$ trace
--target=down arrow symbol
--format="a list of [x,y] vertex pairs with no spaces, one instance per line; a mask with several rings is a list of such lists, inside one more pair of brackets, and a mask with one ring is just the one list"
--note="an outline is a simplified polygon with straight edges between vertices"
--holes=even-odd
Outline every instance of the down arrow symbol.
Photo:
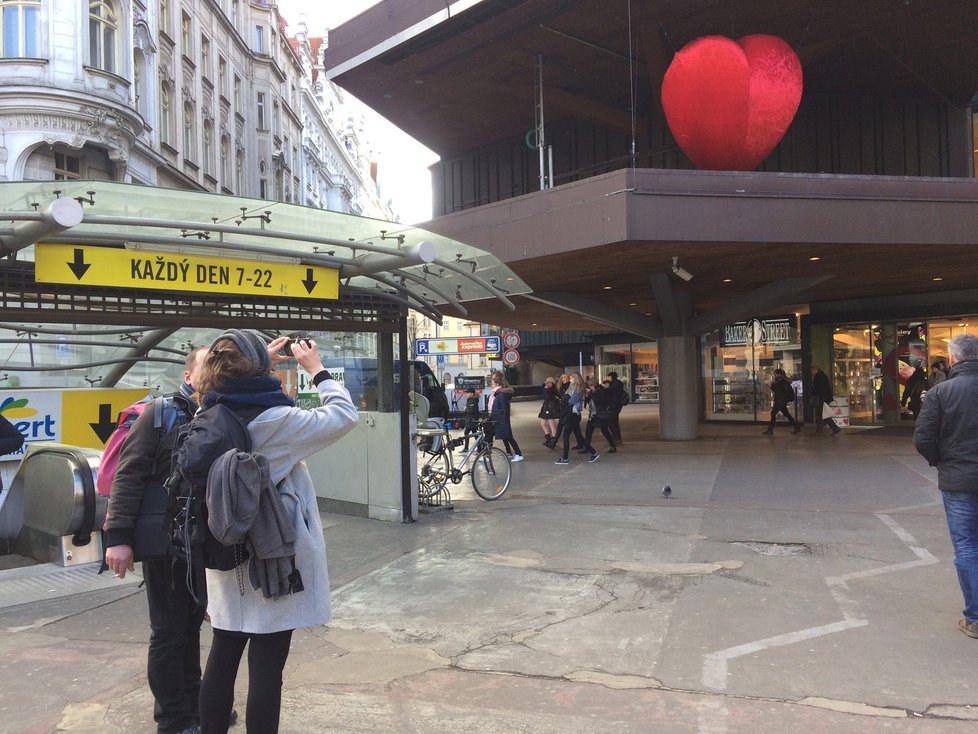
[[74,261],[67,263],[68,267],[72,270],[79,282],[91,266],[91,265],[84,262],[84,250],[80,248],[75,248],[73,252],[74,254]]
[[312,268],[307,268],[307,272],[306,277],[302,282],[306,288],[307,294],[311,294],[315,288],[318,283],[319,282],[313,279],[313,272],[314,272]]

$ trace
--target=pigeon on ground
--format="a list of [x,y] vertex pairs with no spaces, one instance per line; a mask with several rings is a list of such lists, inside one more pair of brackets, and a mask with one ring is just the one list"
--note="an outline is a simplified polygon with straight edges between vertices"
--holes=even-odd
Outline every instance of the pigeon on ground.
[[661,495],[666,498],[671,498],[672,493],[672,489],[669,485],[665,485],[662,489]]

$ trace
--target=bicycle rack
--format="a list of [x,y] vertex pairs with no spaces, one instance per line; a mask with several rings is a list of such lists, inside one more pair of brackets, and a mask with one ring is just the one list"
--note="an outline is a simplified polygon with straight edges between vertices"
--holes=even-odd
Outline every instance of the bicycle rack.
[[429,497],[419,498],[419,507],[420,511],[425,512],[448,510],[453,510],[454,508],[450,491],[447,485]]

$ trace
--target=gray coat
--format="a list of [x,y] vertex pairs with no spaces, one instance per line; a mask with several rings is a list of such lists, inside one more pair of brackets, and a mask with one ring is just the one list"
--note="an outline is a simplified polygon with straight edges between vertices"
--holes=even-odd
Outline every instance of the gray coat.
[[938,488],[943,491],[978,493],[978,361],[967,361],[952,365],[948,379],[928,390],[917,419],[913,439],[915,448],[930,464],[938,468]]
[[304,587],[303,591],[276,599],[266,599],[245,580],[243,593],[238,576],[243,567],[225,572],[207,568],[208,610],[213,627],[221,630],[263,634],[329,623],[331,614],[324,536],[313,484],[304,459],[338,440],[358,423],[358,414],[347,390],[334,380],[323,380],[318,387],[323,404],[314,410],[280,406],[269,408],[249,423],[248,429],[252,439],[252,449],[265,455],[269,462],[272,482],[276,484],[295,531],[295,557]]

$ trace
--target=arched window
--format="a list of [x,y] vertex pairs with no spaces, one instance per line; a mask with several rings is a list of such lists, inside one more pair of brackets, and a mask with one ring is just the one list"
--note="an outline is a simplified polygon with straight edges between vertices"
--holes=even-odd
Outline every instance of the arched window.
[[6,58],[29,57],[38,57],[38,35],[40,4],[39,0],[0,0],[0,27],[2,27],[2,47],[0,55]]
[[172,143],[172,100],[171,91],[169,85],[165,82],[161,84],[160,93],[160,141],[166,143]]
[[138,49],[134,51],[134,65],[133,69],[134,83],[133,87],[135,107],[136,111],[145,119],[148,111],[148,104],[146,82],[146,62],[143,53]]
[[89,41],[90,53],[89,62],[91,66],[112,73],[116,72],[115,54],[118,20],[112,4],[107,0],[90,0],[89,7]]
[[221,157],[221,182],[223,186],[227,187],[230,182],[230,136],[224,135],[221,139],[220,153]]
[[235,167],[235,193],[239,195],[244,195],[243,186],[244,153],[239,149],[236,154]]
[[185,160],[194,160],[195,155],[194,136],[194,110],[193,105],[189,102],[185,102],[183,109],[184,113],[183,118],[183,154]]

